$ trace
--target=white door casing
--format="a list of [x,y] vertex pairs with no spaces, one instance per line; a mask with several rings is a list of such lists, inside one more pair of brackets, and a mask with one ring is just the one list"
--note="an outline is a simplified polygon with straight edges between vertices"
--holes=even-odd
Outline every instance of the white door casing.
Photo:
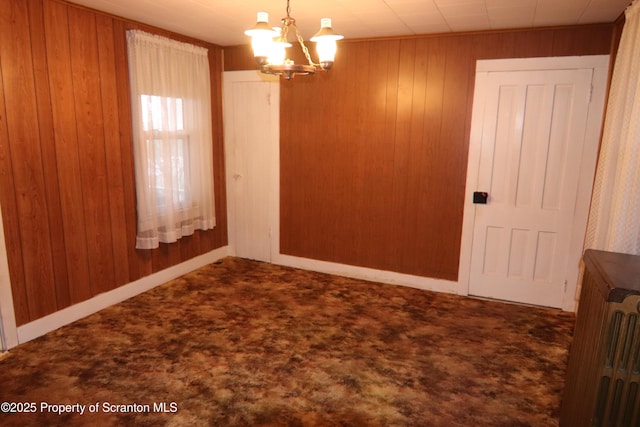
[[[478,61],[471,133],[459,280],[468,282],[468,294],[479,296],[560,308],[570,311],[575,309],[575,294],[601,127],[608,62],[608,56]],[[488,204],[473,204],[473,191],[489,192]]]
[[231,254],[239,257],[269,262],[277,251],[279,239],[277,238],[279,181],[277,165],[279,164],[279,81],[276,77],[263,75],[255,71],[223,72],[223,111],[225,135],[225,154],[229,245]]
[[8,262],[5,236],[1,210],[0,211],[0,336],[0,352],[18,345],[17,327],[16,323],[11,284]]

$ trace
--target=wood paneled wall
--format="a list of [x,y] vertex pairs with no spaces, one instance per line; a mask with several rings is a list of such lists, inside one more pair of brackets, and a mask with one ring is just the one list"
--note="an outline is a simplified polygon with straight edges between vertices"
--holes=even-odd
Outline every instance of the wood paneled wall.
[[[226,205],[221,110],[222,48],[196,41],[56,0],[1,0],[0,10],[0,197],[16,317],[18,326],[227,244]],[[135,251],[136,216],[130,102],[126,50],[126,29],[138,28],[208,47],[211,68],[214,135],[214,156],[217,227],[212,231],[200,232],[153,251]]]
[[[449,280],[457,280],[476,59],[606,54],[610,53],[613,25],[590,25],[575,27],[445,35],[341,42],[335,66],[331,72],[310,77],[300,77],[281,83],[281,121],[280,125],[281,175],[281,252],[290,255]],[[225,48],[225,70],[254,69],[249,49],[245,46]]]

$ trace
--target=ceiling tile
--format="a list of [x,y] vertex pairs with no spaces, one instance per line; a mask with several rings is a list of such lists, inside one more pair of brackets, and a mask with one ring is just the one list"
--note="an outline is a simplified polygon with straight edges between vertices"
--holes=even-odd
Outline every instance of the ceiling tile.
[[[461,31],[552,25],[564,25],[597,22],[613,22],[629,4],[631,0],[321,0],[291,0],[291,15],[296,19],[304,37],[308,37],[317,31],[320,17],[332,17],[333,27],[347,38],[363,38],[387,35],[406,35]],[[244,31],[254,25],[257,11],[269,12],[271,25],[277,25],[286,12],[286,0],[69,0],[72,2],[224,46],[248,43]]]

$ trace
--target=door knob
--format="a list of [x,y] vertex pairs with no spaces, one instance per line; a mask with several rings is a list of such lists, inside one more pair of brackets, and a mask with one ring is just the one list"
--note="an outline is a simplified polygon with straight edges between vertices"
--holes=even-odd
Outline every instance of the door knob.
[[477,192],[477,191],[473,193],[473,203],[476,204],[487,204],[488,197],[488,193],[486,192]]

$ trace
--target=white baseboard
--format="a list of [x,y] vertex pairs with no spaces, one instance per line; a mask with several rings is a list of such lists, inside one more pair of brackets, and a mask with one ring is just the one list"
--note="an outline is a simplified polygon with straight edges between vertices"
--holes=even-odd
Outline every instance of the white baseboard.
[[388,271],[348,265],[280,254],[277,254],[272,261],[275,264],[336,275],[381,283],[397,285],[438,292],[462,295],[467,295],[467,289],[458,282],[412,275]]
[[[233,254],[233,250],[229,246],[225,246],[177,265],[145,277],[120,287],[21,326],[17,328],[17,344],[22,344],[103,309],[149,290],[187,273],[225,257]],[[278,254],[271,261],[275,264],[381,283],[404,286],[431,291],[462,295],[466,295],[466,289],[457,282],[374,269]]]
[[229,248],[225,246],[191,259],[182,263],[150,275],[105,293],[100,294],[90,299],[66,308],[21,326],[17,328],[17,343],[21,344],[36,338],[70,323],[97,312],[107,307],[120,302],[144,292],[194,270],[228,256]]

